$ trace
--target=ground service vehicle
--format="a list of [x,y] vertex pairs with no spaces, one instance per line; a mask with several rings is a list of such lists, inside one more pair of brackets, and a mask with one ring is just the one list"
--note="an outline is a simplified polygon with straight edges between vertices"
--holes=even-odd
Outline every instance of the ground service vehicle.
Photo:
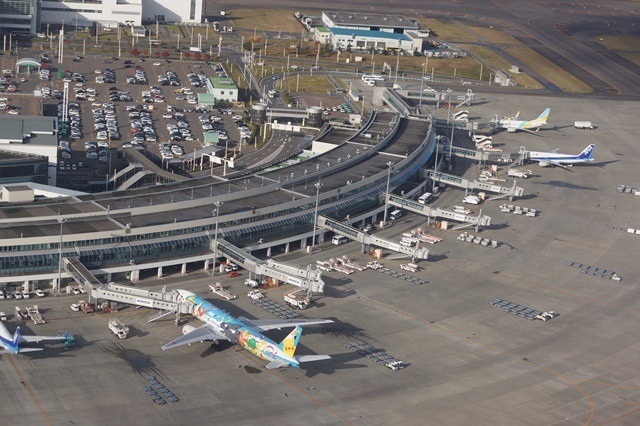
[[586,129],[593,130],[594,126],[593,128],[592,122],[588,121],[575,121],[574,126],[575,128],[580,129]]
[[480,200],[478,196],[470,195],[468,196],[467,196],[463,199],[463,203],[471,204],[476,205],[480,203]]
[[251,279],[245,279],[244,284],[249,287],[254,289],[259,287],[260,285],[258,282],[258,281]]
[[258,300],[264,298],[265,296],[258,290],[253,290],[249,292],[248,291],[247,295],[250,299],[254,300]]
[[113,319],[111,320],[110,320],[108,325],[111,332],[116,335],[119,339],[124,339],[127,337],[129,330],[128,326],[125,326],[122,322],[117,319]]
[[306,295],[306,290],[302,289],[298,289],[289,291],[284,294],[284,299],[287,304],[293,307],[300,309],[304,309],[310,304],[310,299]]
[[389,217],[391,220],[395,220],[402,216],[402,211],[400,210],[394,210],[389,215]]
[[430,201],[432,197],[432,193],[428,192],[426,193],[425,193],[419,197],[418,202],[421,204],[426,204]]
[[529,170],[516,169],[510,168],[508,171],[508,176],[511,177],[515,177],[527,179],[531,176],[532,172]]
[[401,269],[403,269],[414,273],[418,271],[418,265],[411,263],[407,263],[409,264],[401,264]]
[[348,242],[348,238],[344,236],[340,235],[337,235],[332,238],[332,244],[336,245],[340,245],[345,243]]

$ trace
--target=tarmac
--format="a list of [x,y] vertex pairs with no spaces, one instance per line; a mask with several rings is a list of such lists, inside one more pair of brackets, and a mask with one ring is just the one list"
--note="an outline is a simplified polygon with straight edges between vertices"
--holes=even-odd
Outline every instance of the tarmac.
[[[506,200],[488,201],[471,209],[492,217],[492,226],[478,235],[503,242],[496,250],[455,240],[460,231],[429,230],[445,240],[432,246],[429,260],[421,262],[417,276],[429,282],[421,286],[370,270],[348,275],[327,272],[325,292],[303,314],[310,318],[332,318],[336,324],[306,327],[296,354],[330,354],[333,359],[303,365],[301,369],[266,370],[264,361],[226,344],[217,352],[205,342],[162,352],[161,346],[182,333],[171,318],[148,324],[152,311],[127,307],[116,314],[84,314],[70,311],[79,295],[0,301],[0,310],[10,313],[16,305],[38,304],[49,323],[37,326],[11,318],[6,327],[12,332],[18,324],[24,334],[55,335],[58,330],[69,330],[79,342],[76,348],[66,350],[59,344],[47,344],[45,351],[0,358],[0,417],[5,424],[110,424],[167,425],[209,421],[218,424],[357,424],[518,425],[639,424],[640,378],[638,355],[640,302],[636,282],[640,267],[632,258],[640,245],[640,236],[626,233],[626,228],[639,228],[636,196],[617,192],[618,184],[636,185],[640,161],[634,120],[640,112],[638,103],[611,101],[581,101],[530,96],[480,95],[469,109],[471,120],[486,121],[494,114],[536,118],[547,105],[552,109],[548,127],[537,134],[495,134],[494,145],[505,150],[531,149],[578,153],[589,143],[596,143],[595,162],[566,169],[528,165],[535,176],[517,183],[525,189],[525,196],[510,203],[539,210],[537,218],[501,213],[498,206]],[[249,302],[243,280],[248,276],[245,270],[239,278],[220,277],[221,284],[240,297],[229,302],[207,291],[212,278],[197,270],[144,281],[136,286],[193,290],[235,315],[267,319],[276,317]],[[320,244],[322,250],[310,256],[299,252],[277,255],[276,259],[301,266],[346,253],[363,264],[372,259],[354,242],[338,246]],[[404,369],[394,372],[347,349],[345,343],[363,340],[408,364]],[[546,322],[523,319],[486,303],[497,297],[539,310],[559,312],[560,316]],[[180,399],[159,407],[143,391],[148,375],[154,375]],[[402,233],[426,224],[423,218],[407,214],[386,229],[372,231],[398,240]],[[615,271],[623,279],[619,283],[588,275],[564,264],[570,260]],[[447,187],[432,205],[448,207],[462,203],[463,191]],[[118,340],[108,330],[108,319],[115,316],[132,329],[128,339]],[[574,120],[593,120],[595,131],[573,129]],[[281,302],[285,287],[264,290],[272,300]],[[461,132],[456,133],[454,144],[469,146],[471,141]],[[398,271],[403,260],[382,259],[385,266]],[[288,330],[266,333],[279,342]],[[466,175],[471,177],[479,168],[473,164]]]

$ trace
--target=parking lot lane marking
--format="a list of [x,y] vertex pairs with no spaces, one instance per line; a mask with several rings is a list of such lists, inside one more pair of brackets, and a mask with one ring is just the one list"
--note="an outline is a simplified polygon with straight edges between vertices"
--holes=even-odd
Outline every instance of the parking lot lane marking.
[[507,351],[501,349],[492,345],[479,341],[463,333],[450,328],[447,328],[439,324],[433,323],[408,313],[401,310],[365,296],[359,295],[360,299],[364,300],[388,310],[415,320],[429,327],[434,328],[463,340],[485,348],[499,355],[502,355],[529,366],[539,369],[560,379],[583,395],[589,406],[590,412],[590,416],[584,425],[589,425],[594,415],[594,404],[587,392],[578,385],[574,379],[561,373],[530,361],[520,355]]
[[12,355],[8,355],[7,357],[13,366],[21,382],[29,394],[34,403],[40,412],[46,425],[53,425],[53,424],[40,404],[36,398],[30,386],[25,379],[15,362]]
[[637,413],[640,412],[640,408],[631,411],[620,415],[615,417],[610,418],[597,423],[597,426],[605,425],[614,423],[617,424],[619,420]]

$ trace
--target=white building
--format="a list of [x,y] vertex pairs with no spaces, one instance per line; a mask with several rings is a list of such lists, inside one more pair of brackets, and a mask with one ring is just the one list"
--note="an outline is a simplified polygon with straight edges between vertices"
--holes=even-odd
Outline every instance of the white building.
[[144,6],[142,10],[142,20],[149,21],[170,22],[195,23],[199,23],[203,22],[203,0],[144,0]]
[[58,122],[57,117],[25,116],[13,116],[9,115],[0,117],[0,149],[7,151],[19,152],[29,154],[34,154],[48,157],[49,165],[49,184],[55,185],[58,162]]
[[186,23],[201,23],[203,19],[203,0],[189,0],[183,1],[167,0],[36,0],[1,0],[0,5],[0,29],[5,28],[12,31],[20,31],[34,34],[38,31],[42,31],[42,26],[48,24],[62,24],[78,27],[90,27],[95,21],[102,28],[115,28],[119,25],[141,25],[143,21],[175,22]]
[[378,31],[364,30],[359,30],[340,28],[329,28],[330,35],[330,44],[334,50],[349,51],[369,51],[371,48],[383,50],[398,50],[412,52],[416,50],[422,52],[422,38],[412,38],[407,34]]
[[77,27],[85,27],[93,25],[93,22],[97,22],[101,27],[113,28],[117,28],[118,24],[123,24],[140,25],[142,20],[142,0],[85,0],[82,2],[77,0],[65,1],[59,1],[43,0],[41,3],[41,24],[60,24],[63,22],[67,25],[74,25]]
[[376,31],[405,34],[408,31],[416,31],[420,29],[419,25],[415,22],[403,15],[387,15],[364,13],[341,12],[333,11],[322,11],[322,20],[324,25],[329,28],[338,28],[358,30]]

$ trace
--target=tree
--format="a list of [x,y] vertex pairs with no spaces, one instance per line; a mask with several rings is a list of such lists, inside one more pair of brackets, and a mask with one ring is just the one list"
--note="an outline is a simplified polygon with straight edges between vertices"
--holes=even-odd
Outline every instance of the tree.
[[211,55],[210,55],[207,53],[205,53],[203,57],[205,61],[209,61],[211,59]]
[[166,50],[164,51],[163,51],[161,55],[162,55],[162,57],[166,59],[167,57],[168,59],[169,54]]
[[185,51],[183,55],[184,58],[189,58],[191,56],[189,52],[187,51]]
[[193,56],[193,58],[197,60],[201,59],[201,55],[202,56],[199,52],[195,52]]
[[143,50],[145,51],[142,51],[143,56],[147,56],[148,55],[148,51],[147,50]]
[[139,54],[140,56],[140,51],[136,48],[135,47],[131,50],[131,54],[137,57]]

